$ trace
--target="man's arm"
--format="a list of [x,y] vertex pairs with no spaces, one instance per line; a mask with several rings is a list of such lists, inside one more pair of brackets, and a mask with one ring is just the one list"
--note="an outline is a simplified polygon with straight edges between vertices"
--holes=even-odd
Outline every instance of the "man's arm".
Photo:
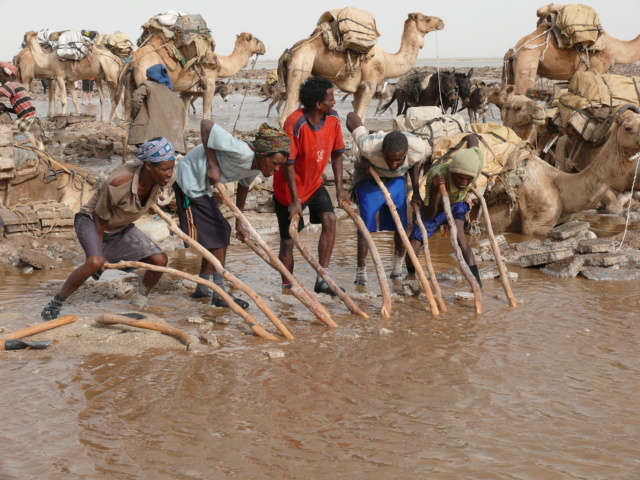
[[347,115],[346,122],[346,126],[349,132],[351,132],[351,133],[357,128],[364,125],[360,117],[355,112],[351,112]]
[[207,172],[207,176],[209,180],[214,187],[219,183],[221,177],[221,173],[217,158],[214,150],[208,147],[209,137],[214,124],[211,120],[201,120],[201,138],[203,147],[206,155],[208,167]]
[[334,174],[336,189],[336,197],[339,208],[343,201],[350,202],[350,196],[344,188],[343,181],[343,153],[339,153],[335,154],[332,154],[332,169]]
[[290,192],[291,198],[291,202],[288,208],[289,212],[289,218],[292,218],[295,213],[298,213],[302,218],[302,209],[300,200],[298,195],[295,174],[295,168],[293,163],[286,163],[284,167],[284,174],[285,180]]
[[419,189],[419,179],[420,163],[416,163],[408,172],[412,188],[412,195],[411,206],[416,205],[420,207],[424,204],[420,196]]
[[429,202],[426,208],[425,214],[429,220],[433,220],[437,213],[439,197],[439,185],[445,185],[445,178],[440,174],[436,174],[432,179],[432,184],[429,192],[426,193],[429,195]]
[[141,108],[146,98],[148,98],[150,93],[148,86],[143,84],[135,90],[132,95],[131,106],[131,117],[135,119]]

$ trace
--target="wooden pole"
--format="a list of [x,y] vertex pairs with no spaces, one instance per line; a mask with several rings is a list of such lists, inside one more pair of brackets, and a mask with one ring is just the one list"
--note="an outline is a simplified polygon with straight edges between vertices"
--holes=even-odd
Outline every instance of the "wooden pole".
[[59,327],[71,323],[76,322],[79,318],[75,315],[70,315],[62,317],[36,325],[15,331],[4,336],[0,341],[0,350],[4,350],[6,340],[17,340]]
[[[225,189],[224,185],[218,184],[217,188],[226,203],[232,211],[235,217],[241,221],[243,225],[250,233],[252,237],[257,244],[262,249],[269,259],[267,263],[287,279],[292,284],[292,292],[317,318],[328,326],[334,328],[338,327],[322,304],[293,276],[257,232],[242,213],[232,201]],[[251,247],[250,243],[246,242]],[[260,255],[263,259],[265,257]]]
[[439,315],[440,312],[427,279],[417,257],[414,252],[407,235],[394,203],[386,187],[373,167],[370,167],[369,171],[375,180],[384,195],[386,202],[396,226],[399,235],[407,252],[413,263],[424,292],[427,298],[431,311],[432,315]]
[[487,234],[489,238],[491,247],[495,258],[503,287],[511,307],[515,308],[517,307],[517,303],[510,286],[507,269],[503,261],[499,247],[492,229],[492,226],[486,202],[483,196],[478,192],[476,188],[472,187],[471,190],[476,196],[480,202],[483,213],[485,219]]
[[357,215],[346,201],[342,201],[341,206],[347,213],[354,222],[367,243],[375,268],[376,274],[379,282],[383,300],[383,304],[380,313],[383,318],[390,318],[392,310],[392,303],[390,291],[382,261],[374,241],[366,226],[359,215]]
[[246,293],[282,334],[287,340],[294,340],[293,336],[277,317],[262,300],[260,296],[252,289],[228,271],[219,261],[214,255],[196,241],[184,233],[171,218],[167,215],[155,204],[153,207],[155,213],[159,215],[169,226],[169,230],[178,236],[187,243],[192,246],[205,258],[211,263],[219,274],[228,281],[236,288]]
[[191,345],[198,344],[199,340],[194,336],[181,329],[175,328],[168,325],[156,322],[132,319],[127,317],[115,314],[103,314],[97,319],[97,323],[105,325],[120,324],[128,325],[134,327],[147,329],[161,332],[162,333],[176,338],[189,348]]
[[198,276],[191,275],[172,268],[158,266],[141,262],[131,261],[123,261],[116,263],[106,263],[103,268],[108,269],[140,268],[173,275],[185,278],[213,289],[229,306],[233,312],[242,317],[253,333],[262,338],[278,341],[278,338],[267,332],[254,318],[238,305],[233,300],[223,289],[214,283],[203,279]]
[[470,284],[473,290],[476,313],[481,315],[482,309],[482,292],[478,283],[469,268],[464,258],[457,239],[457,228],[453,216],[450,202],[446,186],[443,184],[439,186],[440,192],[443,202],[445,214],[451,231],[450,240],[461,270],[464,276]]
[[312,267],[321,277],[327,284],[333,293],[337,295],[349,309],[354,314],[369,318],[364,312],[362,312],[349,296],[333,281],[324,269],[308,250],[304,244],[301,241],[298,234],[298,227],[300,218],[298,214],[295,214],[292,219],[290,224],[289,233],[294,243],[302,255]]
[[443,299],[440,287],[436,277],[435,271],[431,259],[428,243],[428,233],[422,220],[420,209],[417,205],[414,205],[414,210],[416,218],[415,222],[419,227],[421,231],[423,239],[423,250],[425,257],[425,262],[429,275],[429,279],[434,291],[434,296],[441,311],[446,313],[447,309]]

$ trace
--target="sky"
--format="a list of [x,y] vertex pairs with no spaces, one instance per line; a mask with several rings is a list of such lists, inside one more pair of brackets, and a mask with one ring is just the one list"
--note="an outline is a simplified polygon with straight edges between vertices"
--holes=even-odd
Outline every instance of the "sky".
[[[521,38],[535,30],[537,8],[547,4],[539,0],[482,0],[478,1],[442,0],[432,2],[399,0],[390,1],[374,0],[353,0],[349,3],[315,2],[295,0],[217,0],[208,2],[187,0],[174,1],[106,0],[89,1],[66,0],[62,2],[47,0],[30,0],[20,12],[5,19],[0,35],[0,60],[10,60],[18,52],[26,31],[46,29],[53,31],[71,29],[89,29],[103,33],[126,32],[134,44],[141,33],[141,25],[154,15],[169,10],[202,15],[216,42],[216,52],[225,55],[231,54],[237,33],[249,32],[261,39],[266,46],[265,60],[277,59],[284,50],[312,33],[318,18],[327,10],[339,8],[349,5],[366,10],[374,15],[380,33],[379,44],[385,51],[392,53],[399,49],[403,25],[409,12],[417,12],[441,18],[445,24],[444,30],[427,34],[418,58],[499,58]],[[595,0],[588,3],[599,13],[603,27],[611,35],[622,40],[630,40],[640,34],[640,0]],[[20,3],[13,0],[0,0],[3,12],[17,11]]]

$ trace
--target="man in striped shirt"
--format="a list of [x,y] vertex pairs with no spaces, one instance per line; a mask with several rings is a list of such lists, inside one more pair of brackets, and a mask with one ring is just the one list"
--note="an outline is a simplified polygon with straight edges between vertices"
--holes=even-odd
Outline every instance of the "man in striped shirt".
[[8,97],[11,108],[0,102],[0,113],[3,112],[13,113],[17,115],[17,119],[13,122],[18,128],[20,132],[26,134],[37,148],[43,148],[41,139],[43,135],[41,127],[32,129],[33,124],[37,121],[36,110],[35,105],[26,88],[20,83],[15,80],[15,76],[19,70],[12,64],[7,62],[0,62],[0,96]]

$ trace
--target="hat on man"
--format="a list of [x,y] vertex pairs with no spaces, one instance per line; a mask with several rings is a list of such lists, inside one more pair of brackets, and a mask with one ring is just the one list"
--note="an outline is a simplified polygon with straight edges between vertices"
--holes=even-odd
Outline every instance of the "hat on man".
[[449,168],[449,172],[472,176],[474,179],[481,173],[483,165],[483,160],[481,151],[476,147],[471,147],[473,148],[461,149],[455,153]]
[[169,141],[165,137],[160,137],[146,142],[138,148],[137,158],[143,163],[146,162],[157,163],[165,161],[175,161],[175,150]]

